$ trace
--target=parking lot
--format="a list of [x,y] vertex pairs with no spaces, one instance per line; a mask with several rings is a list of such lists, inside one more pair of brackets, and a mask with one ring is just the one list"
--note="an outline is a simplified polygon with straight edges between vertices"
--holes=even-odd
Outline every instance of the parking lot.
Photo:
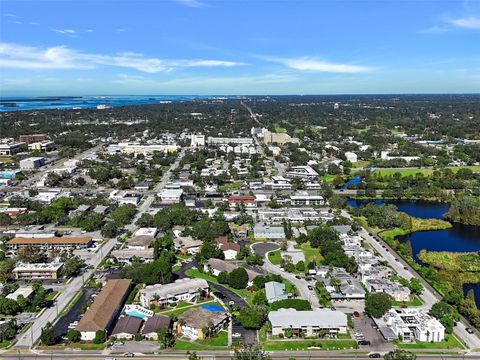
[[374,325],[373,321],[369,317],[365,316],[358,317],[360,318],[354,317],[353,320],[355,333],[363,334],[365,340],[370,341],[370,345],[364,346],[360,345],[361,349],[366,351],[385,352],[393,351],[394,347],[393,344],[386,342],[380,333],[371,325]]

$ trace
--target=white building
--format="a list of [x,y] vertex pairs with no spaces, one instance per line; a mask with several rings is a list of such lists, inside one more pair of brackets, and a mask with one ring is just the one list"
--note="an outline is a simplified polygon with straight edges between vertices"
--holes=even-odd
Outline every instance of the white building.
[[183,194],[183,190],[181,189],[162,189],[162,190],[159,195],[163,204],[170,204],[179,203],[181,200]]
[[311,195],[306,191],[298,191],[294,194],[290,196],[290,201],[292,206],[323,206],[325,203],[323,196],[319,195]]
[[162,306],[166,306],[172,303],[177,303],[181,301],[193,302],[204,293],[208,293],[209,286],[206,280],[198,278],[187,278],[183,279],[179,279],[173,283],[162,285],[151,285],[146,287],[140,291],[140,302],[143,307],[148,308],[151,303]]
[[287,329],[292,332],[294,336],[305,337],[312,337],[327,333],[335,335],[341,333],[343,334],[347,332],[347,315],[340,311],[335,311],[328,309],[318,309],[310,311],[299,311],[292,309],[281,309],[277,311],[272,311],[268,314],[268,318],[272,326],[272,335],[277,336],[284,334]]
[[345,152],[345,154],[346,160],[351,162],[352,163],[356,163],[358,160],[357,154],[356,154],[353,152]]
[[43,157],[30,157],[19,161],[20,168],[23,169],[27,170],[36,169],[40,167],[45,165],[45,158]]
[[201,147],[205,146],[205,135],[199,134],[192,134],[191,137],[191,147]]
[[319,176],[317,172],[311,167],[307,165],[308,166],[297,166],[290,168],[290,170],[286,173],[287,177],[295,177],[308,180],[312,180],[318,177]]
[[266,297],[267,301],[269,304],[274,302],[283,300],[288,299],[288,296],[285,291],[285,284],[273,281],[272,281],[265,283],[265,289]]
[[388,340],[392,340],[401,338],[403,342],[411,342],[415,341],[424,342],[440,342],[444,340],[445,334],[445,328],[439,321],[431,316],[424,309],[408,308],[397,308],[389,310],[382,318],[374,320],[383,336]]

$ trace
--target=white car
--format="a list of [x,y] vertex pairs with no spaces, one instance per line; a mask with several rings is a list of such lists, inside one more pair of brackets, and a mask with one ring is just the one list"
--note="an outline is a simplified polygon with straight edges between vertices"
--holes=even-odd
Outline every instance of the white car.
[[241,334],[237,332],[236,333],[232,333],[232,338],[236,338],[241,337]]

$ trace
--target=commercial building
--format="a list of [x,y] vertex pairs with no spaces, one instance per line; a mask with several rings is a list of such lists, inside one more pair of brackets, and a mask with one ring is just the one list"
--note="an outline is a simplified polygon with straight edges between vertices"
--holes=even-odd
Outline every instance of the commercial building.
[[292,167],[287,171],[286,176],[289,177],[296,177],[301,179],[312,180],[318,177],[319,176],[317,172],[311,167],[307,165],[308,166],[298,166]]
[[266,226],[256,225],[254,228],[254,236],[256,240],[269,240],[284,239],[286,238],[283,226]]
[[335,311],[328,309],[318,309],[311,311],[299,311],[292,309],[281,309],[277,311],[272,311],[268,314],[268,318],[272,326],[272,335],[276,336],[285,335],[285,331],[291,332],[294,336],[301,337],[310,337],[319,336],[322,334],[328,334],[335,335],[340,333],[343,334],[347,332],[347,315],[340,311]]
[[174,144],[150,144],[130,143],[126,142],[124,143],[120,143],[111,147],[112,149],[114,148],[118,149],[123,153],[128,153],[138,154],[140,153],[144,155],[151,155],[155,152],[169,153],[178,151],[178,146]]
[[345,154],[346,160],[351,162],[352,163],[356,163],[358,160],[357,154],[356,154],[353,152],[345,152]]
[[208,137],[207,141],[209,145],[218,145],[239,144],[253,144],[253,139],[251,138],[235,138],[215,137]]
[[15,250],[21,248],[34,248],[44,250],[50,250],[54,249],[57,250],[84,249],[93,245],[93,241],[91,236],[66,236],[60,237],[55,236],[51,237],[16,237],[9,241],[8,242],[8,248]]
[[289,143],[299,144],[300,140],[298,138],[292,137],[286,133],[277,133],[268,131],[264,131],[263,136],[263,140],[265,144],[275,144],[283,145]]
[[325,201],[322,195],[311,195],[306,191],[298,191],[294,194],[290,196],[290,202],[292,206],[321,206],[325,205]]
[[378,319],[373,318],[381,333],[386,340],[391,341],[401,338],[403,342],[411,342],[415,341],[426,342],[440,342],[444,340],[445,334],[445,328],[438,320],[428,314],[425,309],[405,308],[396,308],[388,311],[385,315]]
[[108,337],[117,318],[130,291],[131,281],[130,279],[119,279],[117,280],[109,280],[101,291],[97,296],[92,304],[81,319],[75,329],[81,333],[81,339],[85,341],[90,341],[94,339],[97,331],[105,331]]
[[191,147],[201,147],[205,146],[205,135],[199,134],[192,134],[191,137]]
[[28,144],[28,150],[30,151],[34,151],[36,150],[42,152],[46,152],[51,151],[55,149],[55,144],[54,142],[49,140],[47,140],[40,142],[36,142]]
[[43,157],[30,157],[19,161],[20,168],[23,170],[27,170],[36,169],[40,167],[45,165],[45,158]]
[[247,207],[255,207],[256,205],[256,200],[255,196],[243,195],[233,195],[228,198],[229,205],[231,206],[235,206],[238,204],[242,204],[246,206]]
[[183,189],[165,189],[167,188],[163,189],[162,190],[159,195],[163,204],[171,204],[178,203],[181,201],[183,193]]
[[173,283],[167,284],[150,285],[141,290],[140,291],[140,302],[142,306],[147,308],[152,304],[160,306],[166,306],[172,303],[177,303],[181,301],[193,302],[201,296],[209,294],[208,293],[209,286],[206,280],[198,278],[187,278],[183,279],[179,279]]
[[24,142],[12,142],[10,143],[0,143],[0,155],[10,156],[27,150],[27,144]]
[[178,315],[177,330],[177,335],[185,336],[193,340],[205,338],[207,334],[204,334],[204,329],[208,326],[210,335],[218,333],[221,330],[227,325],[229,318],[225,312],[214,312],[201,308],[194,308],[188,310],[182,314]]
[[19,141],[28,144],[32,143],[45,141],[48,140],[48,135],[46,134],[31,134],[27,135],[20,135],[19,137]]
[[289,298],[285,291],[285,284],[273,281],[272,281],[265,283],[265,290],[267,302],[270,304],[274,302],[284,300]]
[[19,296],[21,296],[26,299],[31,299],[34,295],[34,291],[32,286],[22,286],[24,287],[20,287],[14,291],[14,292],[7,295],[6,298],[9,299],[13,300],[17,300]]
[[20,263],[11,271],[14,275],[16,280],[55,280],[59,278],[61,269],[62,269],[63,265],[62,263],[36,263],[30,264],[24,263]]

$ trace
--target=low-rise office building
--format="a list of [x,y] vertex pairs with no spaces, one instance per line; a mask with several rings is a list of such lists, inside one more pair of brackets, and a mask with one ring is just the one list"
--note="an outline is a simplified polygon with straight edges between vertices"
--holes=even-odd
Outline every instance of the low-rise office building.
[[290,202],[292,206],[321,206],[325,205],[325,201],[322,195],[311,195],[306,191],[299,191],[294,194],[290,196]]
[[16,280],[55,280],[59,278],[63,263],[36,263],[30,264],[24,263],[20,263],[11,271],[14,275]]
[[110,255],[118,261],[118,262],[130,264],[136,259],[140,260],[147,263],[154,261],[154,249],[152,248],[147,249],[143,250],[133,249],[129,249],[125,249],[113,250]]
[[23,170],[31,170],[36,169],[45,165],[45,158],[43,157],[30,157],[19,161],[20,168]]
[[308,166],[295,166],[291,168],[287,171],[286,176],[289,177],[296,177],[302,179],[308,180],[312,180],[318,177],[319,175],[313,168],[307,165]]
[[162,190],[159,195],[163,204],[171,204],[178,203],[182,200],[183,190],[184,189],[162,189]]

